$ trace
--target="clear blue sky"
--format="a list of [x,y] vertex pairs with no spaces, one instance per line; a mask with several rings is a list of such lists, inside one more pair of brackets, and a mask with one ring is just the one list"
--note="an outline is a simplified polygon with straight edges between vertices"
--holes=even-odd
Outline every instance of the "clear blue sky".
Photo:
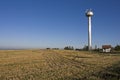
[[92,44],[93,48],[96,44],[99,48],[103,44],[110,44],[113,46],[117,45],[115,44],[120,44],[120,0],[0,0],[0,48],[37,48],[54,47],[63,48],[68,45],[73,46],[77,48],[81,48],[88,43],[88,31],[87,18],[85,15],[85,11],[90,8],[94,11],[94,15],[92,18]]

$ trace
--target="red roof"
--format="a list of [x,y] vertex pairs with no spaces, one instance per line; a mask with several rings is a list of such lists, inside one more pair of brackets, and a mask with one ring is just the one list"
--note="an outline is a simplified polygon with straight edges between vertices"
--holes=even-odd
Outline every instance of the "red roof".
[[111,48],[111,45],[102,45],[102,48],[105,49]]

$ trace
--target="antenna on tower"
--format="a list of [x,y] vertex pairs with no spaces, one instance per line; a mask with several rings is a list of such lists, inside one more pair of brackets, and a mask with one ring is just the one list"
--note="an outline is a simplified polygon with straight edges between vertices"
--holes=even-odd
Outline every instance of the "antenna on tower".
[[91,7],[90,9],[86,9],[85,13],[89,12],[87,11],[92,11]]
[[89,9],[86,9],[85,13],[87,13]]

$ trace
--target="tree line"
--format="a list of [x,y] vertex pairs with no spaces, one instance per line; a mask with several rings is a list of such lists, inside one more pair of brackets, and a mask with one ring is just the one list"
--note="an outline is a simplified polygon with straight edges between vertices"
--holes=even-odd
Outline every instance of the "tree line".
[[[65,45],[64,50],[76,50],[83,51],[87,51],[88,50],[88,46],[85,45],[82,49],[77,49],[79,48],[76,49],[72,46],[66,46]],[[116,51],[120,51],[120,45],[116,45],[115,47],[112,47],[112,50]],[[92,49],[98,51],[99,51],[99,48],[94,48],[96,49]],[[52,49],[59,50],[59,48],[58,48],[53,48]],[[46,49],[50,49],[52,48],[46,48]],[[97,46],[96,45],[96,47],[97,47]]]
[[[82,49],[74,49],[74,47],[72,46],[66,46],[65,45],[64,50],[80,50],[87,51],[88,50],[88,46],[85,45]],[[116,45],[115,47],[112,47],[112,50],[116,51],[120,51],[120,45]],[[92,49],[97,51],[98,50],[99,52],[99,48],[96,48],[98,46],[96,46],[95,45],[95,49]]]

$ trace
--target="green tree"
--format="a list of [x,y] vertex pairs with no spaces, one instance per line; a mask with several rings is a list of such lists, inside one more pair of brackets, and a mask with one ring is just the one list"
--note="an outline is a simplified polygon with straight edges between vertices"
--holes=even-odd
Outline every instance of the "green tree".
[[88,46],[85,45],[83,48],[83,50],[87,51],[88,50]]
[[74,47],[72,46],[67,46],[63,49],[66,50],[74,50]]
[[120,45],[116,45],[114,49],[114,50],[119,51],[120,51]]

